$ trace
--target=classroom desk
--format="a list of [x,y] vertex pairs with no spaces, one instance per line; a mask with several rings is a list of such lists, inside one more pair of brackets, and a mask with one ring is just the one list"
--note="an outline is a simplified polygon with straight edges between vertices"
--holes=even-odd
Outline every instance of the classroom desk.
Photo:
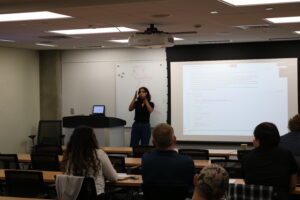
[[[125,166],[131,167],[134,166],[140,166],[141,164],[141,158],[135,158],[125,157]],[[195,168],[202,168],[209,165],[210,164],[210,160],[194,160]],[[31,159],[30,154],[17,154],[19,162],[26,163],[30,163],[31,161]],[[59,156],[59,161],[62,161],[63,156]]]
[[[139,158],[132,158],[126,157],[125,160],[125,165],[129,167],[130,166],[140,166],[141,164],[141,160],[143,159]],[[195,168],[202,168],[209,165],[210,164],[210,160],[194,160]]]
[[[43,178],[45,183],[54,183],[55,181],[55,175],[63,174],[63,172],[53,171],[41,171],[43,174]],[[5,180],[5,169],[0,169],[0,180]],[[36,171],[34,170],[27,170],[30,171]]]
[[54,199],[45,199],[35,198],[31,198],[17,197],[4,196],[0,196],[0,200],[56,200]]
[[[209,151],[209,155],[211,156],[226,157],[233,156],[237,156],[237,150],[231,149],[208,149]],[[102,150],[109,154],[132,154],[133,150],[132,151],[132,147],[100,147]],[[66,149],[66,146],[62,146],[63,151],[67,150]]]
[[[115,183],[110,183],[117,186],[137,187],[141,187],[140,186],[142,183],[142,179],[141,175],[132,175],[138,179],[134,179],[128,178],[123,180],[119,180]],[[244,184],[244,180],[242,179],[230,179],[230,183],[237,184]],[[290,192],[293,194],[300,195],[300,186],[298,186],[292,191]]]
[[[133,179],[129,178],[121,180],[118,180],[118,181],[114,183],[109,183],[118,186],[136,187],[140,187],[141,183],[142,185],[142,180],[141,175],[129,175],[135,177],[138,179]],[[41,171],[43,174],[44,182],[49,183],[55,183],[55,175],[59,175],[64,173],[60,172],[54,171]],[[240,184],[244,184],[244,183],[243,179],[232,179],[231,178],[230,183]],[[0,180],[5,180],[5,176],[4,169],[0,169]],[[297,187],[290,193],[300,195],[300,187]],[[0,200],[2,200],[1,198]],[[25,198],[24,200],[26,200]]]

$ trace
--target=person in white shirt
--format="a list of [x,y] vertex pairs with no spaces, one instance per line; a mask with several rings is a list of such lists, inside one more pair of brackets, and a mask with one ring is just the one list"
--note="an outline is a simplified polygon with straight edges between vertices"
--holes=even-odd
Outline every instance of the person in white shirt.
[[62,168],[65,174],[69,175],[89,177],[93,177],[95,181],[96,189],[98,196],[104,193],[105,185],[105,179],[108,179],[110,181],[117,181],[118,176],[116,171],[112,165],[106,153],[102,150],[98,148],[98,143],[92,128],[84,126],[82,126],[75,129],[71,137],[64,155],[62,163]]

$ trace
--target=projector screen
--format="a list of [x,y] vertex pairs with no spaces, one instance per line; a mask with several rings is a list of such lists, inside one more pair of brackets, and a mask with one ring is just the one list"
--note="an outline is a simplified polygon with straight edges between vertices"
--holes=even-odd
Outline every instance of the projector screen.
[[230,60],[212,61],[178,62],[170,62],[171,82],[171,122],[178,140],[187,141],[212,141],[235,142],[251,142],[253,139],[253,129],[261,122],[270,122],[275,123],[278,128],[281,135],[288,133],[288,119],[298,113],[298,103],[297,58],[285,58],[283,59]]

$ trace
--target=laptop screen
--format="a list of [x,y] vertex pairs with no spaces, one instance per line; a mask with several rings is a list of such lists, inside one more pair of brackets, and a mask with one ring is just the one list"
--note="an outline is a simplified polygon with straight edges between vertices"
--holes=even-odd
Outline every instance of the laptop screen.
[[105,105],[93,105],[92,115],[93,114],[103,114],[104,116],[105,112]]

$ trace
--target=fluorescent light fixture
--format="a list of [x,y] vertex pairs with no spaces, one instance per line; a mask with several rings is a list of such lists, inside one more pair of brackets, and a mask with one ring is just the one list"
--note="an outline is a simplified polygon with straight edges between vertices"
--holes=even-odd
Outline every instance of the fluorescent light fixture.
[[181,38],[174,37],[174,41],[180,41],[185,39]]
[[294,31],[294,33],[299,34],[300,34],[300,31]]
[[1,39],[0,38],[0,42],[16,42],[13,40]]
[[4,14],[0,14],[0,22],[4,22],[19,21],[39,20],[52,19],[67,18],[71,18],[71,16],[64,15],[47,11],[41,11],[39,12],[34,12],[18,13]]
[[109,40],[109,41],[117,43],[128,43],[128,39],[122,39],[118,40]]
[[264,19],[272,23],[299,23],[300,21],[300,16],[295,16],[291,17],[282,17],[270,18],[266,18]]
[[274,4],[278,4],[289,3],[293,3],[300,2],[300,0],[218,0],[227,4],[228,4],[236,6],[248,6],[257,5]]
[[56,47],[58,45],[47,44],[39,43],[35,43],[36,45],[41,46],[52,47]]
[[61,34],[71,35],[88,34],[106,33],[123,32],[132,32],[137,31],[136,29],[132,29],[125,27],[109,27],[105,28],[96,28],[80,29],[76,29],[62,30],[58,30],[48,31],[51,32]]

